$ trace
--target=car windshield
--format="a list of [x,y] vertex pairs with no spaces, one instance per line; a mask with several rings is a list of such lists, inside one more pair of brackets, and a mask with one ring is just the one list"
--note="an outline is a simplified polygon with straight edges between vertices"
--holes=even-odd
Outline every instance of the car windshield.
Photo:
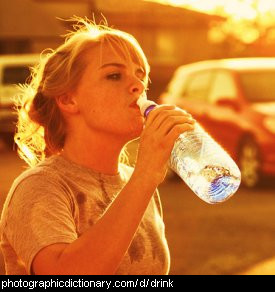
[[275,71],[268,70],[270,71],[245,72],[241,72],[239,76],[240,76],[240,83],[246,97],[249,101],[253,103],[266,102],[270,102],[275,101]]
[[11,67],[7,67],[4,69],[4,73],[3,84],[8,85],[12,84],[25,83],[30,74],[30,70],[28,66],[9,66]]

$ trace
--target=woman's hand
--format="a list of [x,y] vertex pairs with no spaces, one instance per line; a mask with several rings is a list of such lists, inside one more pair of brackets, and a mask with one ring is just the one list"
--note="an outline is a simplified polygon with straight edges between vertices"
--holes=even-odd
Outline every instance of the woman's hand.
[[135,170],[135,173],[152,183],[158,185],[164,180],[167,170],[168,162],[175,142],[179,135],[187,131],[193,130],[195,121],[188,113],[183,110],[172,105],[160,105],[150,112],[146,121],[144,129],[140,138],[140,142],[137,159]]

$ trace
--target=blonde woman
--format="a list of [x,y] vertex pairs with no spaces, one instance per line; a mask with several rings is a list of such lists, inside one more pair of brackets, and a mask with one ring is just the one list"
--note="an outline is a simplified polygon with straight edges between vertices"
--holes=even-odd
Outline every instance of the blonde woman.
[[[194,121],[189,115],[171,105],[161,106],[151,112],[144,126],[144,119],[140,113],[137,103],[147,88],[149,69],[146,57],[134,37],[124,32],[95,24],[87,20],[78,19],[78,24],[62,45],[42,59],[40,64],[33,73],[31,83],[25,86],[20,100],[18,130],[16,137],[20,155],[32,166],[15,180],[6,200],[1,219],[1,244],[7,274],[169,274],[169,251],[165,237],[161,206],[157,188],[164,178],[167,170],[167,163],[174,142],[180,133],[192,129]],[[129,141],[141,137],[135,169],[127,166],[124,161],[124,147]]]

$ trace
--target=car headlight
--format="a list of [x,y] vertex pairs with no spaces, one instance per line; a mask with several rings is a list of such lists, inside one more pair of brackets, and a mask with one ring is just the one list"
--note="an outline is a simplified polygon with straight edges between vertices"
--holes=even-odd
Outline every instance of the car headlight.
[[266,128],[268,130],[274,134],[275,134],[275,117],[268,117],[264,119],[264,125]]

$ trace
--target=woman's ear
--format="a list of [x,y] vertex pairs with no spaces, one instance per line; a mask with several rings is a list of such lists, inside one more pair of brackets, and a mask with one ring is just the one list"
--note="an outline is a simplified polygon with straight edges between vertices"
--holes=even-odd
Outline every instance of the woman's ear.
[[65,112],[66,113],[73,114],[77,114],[79,111],[78,105],[76,101],[73,96],[74,95],[69,94],[65,94],[56,98],[56,100],[57,104],[61,111]]

